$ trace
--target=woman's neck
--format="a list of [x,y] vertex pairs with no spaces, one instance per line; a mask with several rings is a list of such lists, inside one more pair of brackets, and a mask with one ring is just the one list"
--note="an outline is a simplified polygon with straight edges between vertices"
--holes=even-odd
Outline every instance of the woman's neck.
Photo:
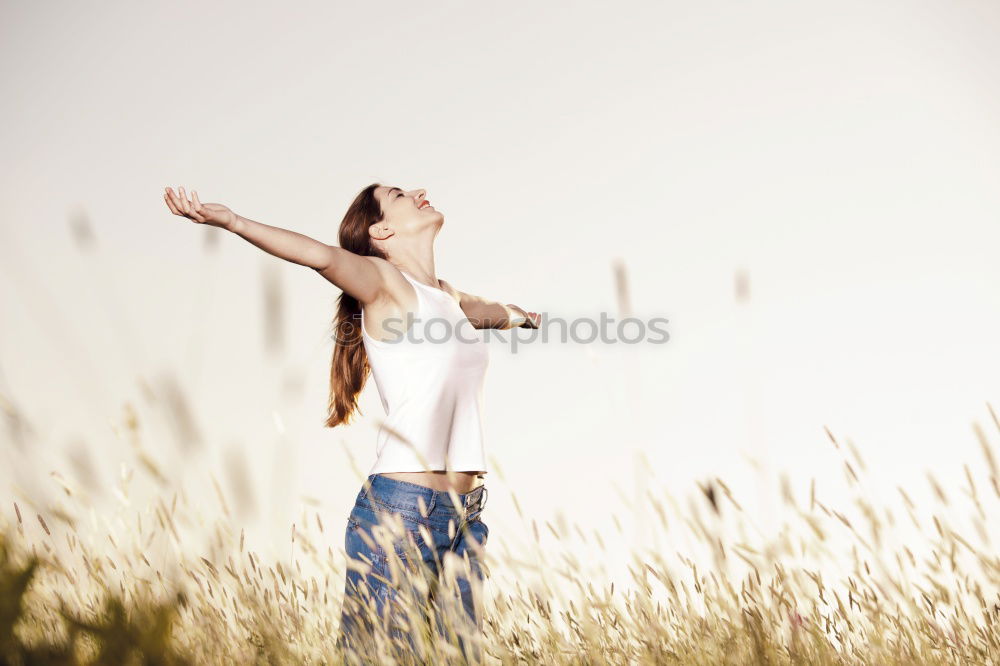
[[390,262],[399,269],[407,273],[421,281],[436,287],[439,283],[436,277],[433,256],[425,260],[417,260],[413,258],[401,260],[394,260]]

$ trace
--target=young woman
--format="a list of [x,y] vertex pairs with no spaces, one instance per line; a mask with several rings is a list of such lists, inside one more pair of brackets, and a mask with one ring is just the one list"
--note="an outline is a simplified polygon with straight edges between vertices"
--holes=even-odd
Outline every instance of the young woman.
[[[335,337],[327,427],[349,423],[370,370],[387,415],[377,437],[375,462],[359,492],[345,531],[345,551],[356,567],[349,564],[338,644],[358,650],[370,649],[371,617],[384,618],[382,626],[414,648],[413,629],[399,599],[404,589],[411,596],[422,586],[399,584],[413,579],[414,573],[430,574],[428,602],[434,599],[447,552],[468,561],[469,577],[457,577],[462,609],[476,631],[483,629],[478,601],[483,575],[478,555],[490,532],[481,518],[485,497],[486,465],[482,413],[483,380],[488,363],[488,344],[471,329],[523,327],[538,328],[539,314],[465,293],[436,277],[433,245],[445,216],[430,204],[423,189],[406,191],[376,183],[363,188],[350,205],[339,227],[339,247],[331,246],[298,233],[249,220],[219,203],[201,203],[196,193],[167,187],[164,196],[170,211],[196,222],[229,230],[276,257],[311,268],[342,290],[334,323]],[[461,650],[478,652],[456,631]],[[436,630],[444,634],[446,622],[436,613]]]

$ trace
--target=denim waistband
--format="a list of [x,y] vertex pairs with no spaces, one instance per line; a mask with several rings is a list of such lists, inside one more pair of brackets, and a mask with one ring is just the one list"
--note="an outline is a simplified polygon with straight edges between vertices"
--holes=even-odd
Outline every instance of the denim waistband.
[[[385,507],[399,511],[417,513],[421,512],[421,498],[428,516],[431,512],[442,513],[459,513],[452,501],[449,491],[436,489],[371,473],[367,478],[358,494],[358,500],[372,501]],[[463,512],[475,512],[483,509],[488,495],[485,484],[481,484],[467,493],[456,493],[459,504]]]

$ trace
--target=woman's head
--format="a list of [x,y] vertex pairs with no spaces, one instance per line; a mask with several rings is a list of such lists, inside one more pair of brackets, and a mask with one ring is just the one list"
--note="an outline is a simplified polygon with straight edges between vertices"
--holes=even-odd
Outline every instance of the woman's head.
[[[388,261],[398,260],[413,254],[412,249],[416,247],[416,241],[429,235],[432,241],[443,224],[444,216],[428,203],[424,189],[406,191],[401,188],[374,183],[364,188],[351,203],[341,222],[338,237],[340,247],[362,256],[375,256]],[[338,309],[333,323],[335,344],[330,375],[330,393],[326,426],[331,427],[348,423],[357,406],[357,399],[365,383],[369,369],[361,335],[361,303],[343,291],[338,298]]]
[[443,224],[444,216],[427,200],[425,189],[403,190],[398,187],[375,183],[366,187],[357,195],[346,213],[340,226],[339,241],[341,247],[363,256],[376,256],[388,260],[395,254],[408,254],[403,250],[415,239],[429,233],[434,237]]
[[379,202],[382,216],[377,222],[368,228],[372,245],[392,257],[394,248],[400,250],[414,240],[427,234],[433,239],[443,224],[444,216],[430,202],[426,197],[426,189],[406,190],[393,186],[380,185],[373,190],[373,197]]

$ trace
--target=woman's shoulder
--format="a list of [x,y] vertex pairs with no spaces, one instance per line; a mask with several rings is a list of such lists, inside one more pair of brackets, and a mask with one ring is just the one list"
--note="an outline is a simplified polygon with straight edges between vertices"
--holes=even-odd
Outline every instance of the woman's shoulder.
[[445,280],[439,278],[439,283],[443,291],[444,291],[453,297],[457,302],[461,303],[462,297],[462,293],[456,289],[449,283]]

